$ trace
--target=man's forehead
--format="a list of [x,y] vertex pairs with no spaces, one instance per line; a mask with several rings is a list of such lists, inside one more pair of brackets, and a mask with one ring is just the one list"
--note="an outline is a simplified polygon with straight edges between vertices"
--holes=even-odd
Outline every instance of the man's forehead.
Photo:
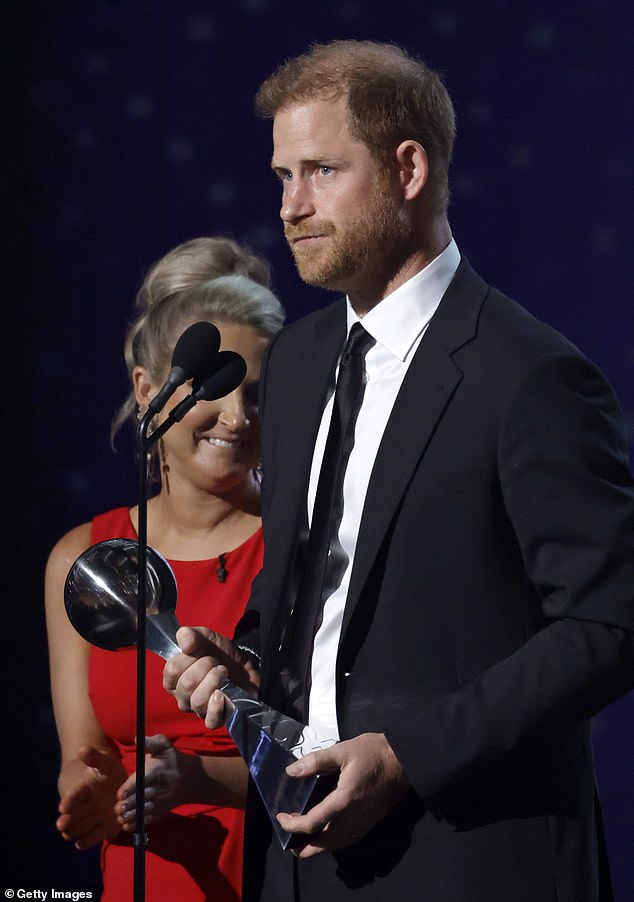
[[312,158],[331,153],[334,147],[351,143],[360,143],[350,135],[345,105],[338,101],[316,99],[311,101],[290,104],[279,110],[273,121],[273,134],[274,154],[282,148],[288,148],[301,155],[307,154]]

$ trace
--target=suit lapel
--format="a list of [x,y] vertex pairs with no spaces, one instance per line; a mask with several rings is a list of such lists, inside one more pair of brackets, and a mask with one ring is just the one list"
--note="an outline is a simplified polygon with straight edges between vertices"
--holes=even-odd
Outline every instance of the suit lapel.
[[371,475],[362,516],[342,629],[344,633],[391,521],[424,453],[438,422],[462,378],[462,372],[451,357],[457,349],[474,338],[480,309],[488,288],[463,260],[445,294],[417,350],[399,392],[383,436]]
[[310,372],[310,378],[288,385],[285,395],[283,417],[285,423],[296,423],[300,426],[284,436],[287,452],[285,456],[285,469],[281,479],[276,481],[276,492],[283,491],[283,507],[293,518],[305,503],[306,492],[315,442],[338,357],[345,340],[346,321],[345,316],[345,303],[329,307],[322,318],[316,320],[306,332],[304,341],[295,344],[292,349],[296,357],[289,368],[290,373]]
[[[289,355],[282,366],[293,376],[280,394],[283,399],[283,409],[275,411],[281,425],[274,426],[273,432],[284,429],[284,468],[276,480],[268,529],[275,532],[275,554],[267,565],[276,571],[271,582],[279,598],[285,600],[278,608],[270,636],[263,635],[263,643],[272,642],[277,646],[285,629],[287,614],[286,603],[291,603],[295,596],[296,587],[292,581],[298,574],[295,565],[297,542],[307,530],[306,506],[307,490],[315,442],[329,388],[333,383],[334,373],[339,354],[345,341],[346,329],[345,300],[342,299],[324,310],[310,321],[298,325],[300,330],[279,352],[283,355]],[[296,374],[309,373],[309,378],[299,379]],[[289,424],[297,424],[297,428],[289,428]]]

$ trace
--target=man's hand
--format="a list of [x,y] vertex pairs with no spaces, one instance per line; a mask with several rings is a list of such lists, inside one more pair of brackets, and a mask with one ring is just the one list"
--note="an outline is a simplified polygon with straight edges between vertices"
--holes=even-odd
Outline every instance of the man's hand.
[[367,834],[405,794],[409,783],[399,762],[383,733],[366,733],[352,739],[338,743],[325,750],[310,753],[288,767],[286,772],[291,776],[301,777],[338,770],[339,776],[336,788],[319,803],[303,815],[287,813],[278,813],[277,818],[283,830],[301,837],[302,833],[307,835],[305,844],[296,846],[294,853],[301,858],[309,858],[326,851],[334,851],[353,844]]
[[114,811],[117,790],[127,776],[120,760],[110,753],[88,746],[82,746],[78,752],[78,761],[85,765],[85,770],[75,785],[61,798],[56,826],[63,838],[73,842],[78,849],[85,850],[118,834],[120,830]]
[[213,730],[224,722],[224,697],[219,689],[228,679],[256,696],[259,688],[259,674],[251,662],[245,658],[229,639],[204,627],[191,628],[182,626],[177,633],[177,641],[183,653],[169,660],[165,665],[163,677],[164,688],[175,697],[180,711],[191,711],[204,718],[206,726]]

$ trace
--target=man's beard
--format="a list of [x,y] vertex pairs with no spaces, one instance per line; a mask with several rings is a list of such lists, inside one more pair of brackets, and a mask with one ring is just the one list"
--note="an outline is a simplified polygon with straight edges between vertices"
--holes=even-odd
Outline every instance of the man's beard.
[[[384,278],[410,239],[412,229],[385,181],[376,191],[371,203],[346,222],[344,226],[337,227],[330,221],[312,222],[295,226],[291,224],[285,227],[285,235],[291,248],[300,277],[309,285],[335,290],[349,292],[370,281]],[[302,235],[314,235],[327,236],[324,247],[294,248],[292,239]]]

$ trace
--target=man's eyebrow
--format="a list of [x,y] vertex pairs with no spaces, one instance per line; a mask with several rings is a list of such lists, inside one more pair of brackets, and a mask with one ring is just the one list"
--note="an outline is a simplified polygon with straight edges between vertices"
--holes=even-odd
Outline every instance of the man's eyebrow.
[[[344,160],[339,157],[327,154],[323,154],[312,158],[301,159],[298,165],[311,167],[323,165],[333,166],[337,166],[341,167],[346,165]],[[284,165],[276,162],[273,158],[270,164],[272,170],[281,170],[290,171],[290,167]]]

